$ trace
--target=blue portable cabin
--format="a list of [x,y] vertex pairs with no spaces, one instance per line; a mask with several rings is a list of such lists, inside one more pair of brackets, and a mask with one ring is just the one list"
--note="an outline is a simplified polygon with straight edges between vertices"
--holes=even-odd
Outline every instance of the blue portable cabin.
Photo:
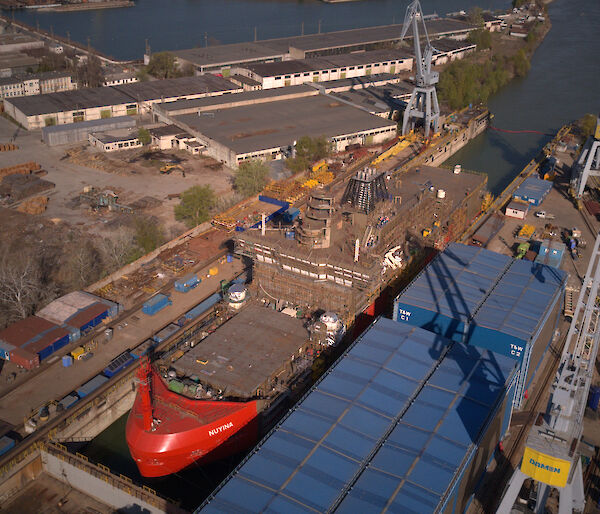
[[394,301],[393,319],[426,329],[455,341],[463,341],[469,319],[511,263],[511,258],[482,248],[451,243],[444,252],[437,255],[433,260],[409,285]]
[[221,292],[215,293],[185,313],[185,317],[191,321],[197,318],[218,303],[222,298]]
[[551,190],[553,186],[552,182],[541,179],[537,177],[529,177],[521,184],[513,194],[513,198],[523,201],[535,206],[539,206],[544,200]]
[[176,281],[175,280],[174,286],[175,290],[179,292],[185,293],[194,288],[202,281],[199,278],[196,273],[191,273],[187,275]]
[[542,240],[535,262],[541,264],[545,264],[559,269],[563,259],[565,249],[565,245],[561,241]]
[[179,331],[181,327],[173,323],[172,323],[167,326],[154,335],[153,334],[152,339],[157,344],[162,342],[170,338],[174,334]]
[[148,300],[143,304],[142,311],[144,313],[151,316],[155,314],[166,307],[172,305],[171,299],[165,294],[159,293],[154,296]]
[[108,379],[108,378],[104,376],[99,374],[87,382],[77,388],[76,392],[79,398],[83,398],[91,393],[103,385]]
[[506,412],[511,410],[510,390],[514,381],[516,362],[483,349],[454,342],[420,328],[379,317],[326,373],[311,390],[233,472],[196,512],[271,511],[275,512],[334,511],[354,513],[380,511],[391,500],[391,511],[421,513],[449,511],[462,512],[474,491],[475,477],[481,476],[507,426]]
[[102,372],[104,376],[110,378],[117,374],[124,369],[133,363],[136,359],[127,351],[125,351],[110,362],[108,366]]

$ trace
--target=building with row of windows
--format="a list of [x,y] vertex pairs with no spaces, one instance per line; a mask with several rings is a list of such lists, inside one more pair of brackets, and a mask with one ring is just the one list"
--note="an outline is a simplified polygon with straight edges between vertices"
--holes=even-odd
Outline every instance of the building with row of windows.
[[35,74],[21,75],[0,79],[0,99],[37,95],[73,90],[77,88],[77,84],[73,80],[71,74],[67,72],[44,72]]

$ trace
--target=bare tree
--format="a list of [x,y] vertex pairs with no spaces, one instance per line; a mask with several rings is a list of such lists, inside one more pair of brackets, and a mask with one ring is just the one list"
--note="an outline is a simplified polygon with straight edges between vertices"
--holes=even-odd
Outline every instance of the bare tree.
[[72,252],[69,259],[69,266],[71,274],[70,284],[73,289],[78,289],[98,279],[102,272],[102,258],[97,248],[91,242],[86,241],[76,247]]
[[121,267],[127,263],[132,253],[134,234],[132,229],[124,227],[119,227],[111,236],[103,239],[101,245],[101,249],[106,258],[107,266],[107,270],[109,273]]
[[24,318],[31,314],[37,305],[42,293],[41,288],[39,263],[32,254],[20,255],[18,256],[9,254],[5,252],[0,260],[0,301],[12,315],[20,318]]

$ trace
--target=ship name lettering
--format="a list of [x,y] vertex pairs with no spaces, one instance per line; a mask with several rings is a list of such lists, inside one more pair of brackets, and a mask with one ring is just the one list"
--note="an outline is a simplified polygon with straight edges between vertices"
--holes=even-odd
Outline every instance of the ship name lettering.
[[218,434],[228,429],[233,427],[233,421],[228,423],[220,426],[214,429],[212,429],[208,431],[209,436],[213,436]]

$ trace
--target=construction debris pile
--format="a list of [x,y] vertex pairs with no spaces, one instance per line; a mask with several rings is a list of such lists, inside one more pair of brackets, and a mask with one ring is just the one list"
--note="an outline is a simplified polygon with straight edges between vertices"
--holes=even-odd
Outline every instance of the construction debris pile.
[[55,183],[39,178],[39,176],[31,174],[27,175],[23,174],[13,174],[2,177],[0,184],[0,201],[8,205],[12,204],[33,195],[46,191],[55,187]]
[[157,257],[141,265],[134,271],[122,276],[92,293],[123,305],[128,309],[143,299],[155,293],[170,282],[183,273],[194,271],[203,266],[205,262],[210,260],[221,251],[226,237],[220,232],[213,230],[185,241],[172,248],[165,249]]

